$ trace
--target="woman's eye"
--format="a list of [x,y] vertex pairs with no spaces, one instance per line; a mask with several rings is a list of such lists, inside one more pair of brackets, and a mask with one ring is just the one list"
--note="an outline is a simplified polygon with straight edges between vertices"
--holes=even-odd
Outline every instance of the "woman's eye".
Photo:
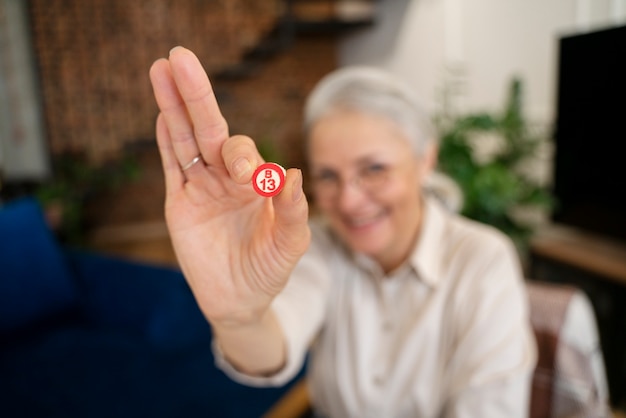
[[318,182],[319,183],[332,183],[337,181],[338,177],[336,173],[328,171],[323,171],[318,173],[313,176],[314,181]]
[[372,164],[367,166],[363,169],[362,174],[366,176],[377,176],[386,173],[387,169],[387,166],[382,164]]

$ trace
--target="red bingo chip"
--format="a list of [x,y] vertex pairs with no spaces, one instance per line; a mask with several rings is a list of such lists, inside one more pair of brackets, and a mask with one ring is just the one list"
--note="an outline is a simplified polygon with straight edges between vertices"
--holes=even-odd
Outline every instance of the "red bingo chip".
[[255,191],[260,195],[266,197],[271,197],[276,195],[281,191],[284,186],[286,173],[283,167],[275,163],[264,163],[257,168],[252,177],[252,183]]

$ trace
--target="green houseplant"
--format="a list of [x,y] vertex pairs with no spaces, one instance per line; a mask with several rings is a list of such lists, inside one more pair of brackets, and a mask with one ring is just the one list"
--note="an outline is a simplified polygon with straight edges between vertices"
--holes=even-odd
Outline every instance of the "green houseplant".
[[[526,250],[529,238],[533,231],[533,225],[516,216],[516,210],[523,208],[532,208],[542,210],[550,210],[553,205],[553,201],[547,189],[522,170],[523,165],[533,158],[543,138],[532,132],[522,112],[522,82],[518,79],[513,79],[510,85],[505,106],[501,113],[479,113],[460,116],[442,114],[437,119],[437,124],[440,131],[440,140],[439,169],[454,179],[464,194],[462,212],[465,216],[496,227],[511,237],[523,254]],[[488,156],[481,155],[481,148],[491,148]]]

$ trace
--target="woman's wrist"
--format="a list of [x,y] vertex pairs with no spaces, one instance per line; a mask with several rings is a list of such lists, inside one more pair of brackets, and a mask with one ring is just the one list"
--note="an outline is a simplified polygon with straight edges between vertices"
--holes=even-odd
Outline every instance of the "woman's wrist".
[[268,310],[256,320],[249,322],[228,322],[213,325],[213,332],[220,350],[231,365],[242,372],[251,375],[263,376],[272,374],[284,367],[286,360],[286,348],[284,336],[276,318],[271,310]]
[[268,323],[269,307],[263,310],[261,309],[242,311],[218,318],[208,318],[210,324],[215,332],[224,333],[228,333],[248,331],[264,327]]

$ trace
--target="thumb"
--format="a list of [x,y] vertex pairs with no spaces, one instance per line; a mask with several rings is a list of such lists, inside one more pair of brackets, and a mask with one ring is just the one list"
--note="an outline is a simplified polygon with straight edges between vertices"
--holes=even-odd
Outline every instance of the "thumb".
[[271,199],[273,199],[275,218],[275,236],[278,249],[290,258],[295,257],[299,258],[307,249],[310,241],[310,232],[308,224],[308,203],[303,190],[303,182],[301,169],[288,169],[286,175],[285,186],[281,193]]

